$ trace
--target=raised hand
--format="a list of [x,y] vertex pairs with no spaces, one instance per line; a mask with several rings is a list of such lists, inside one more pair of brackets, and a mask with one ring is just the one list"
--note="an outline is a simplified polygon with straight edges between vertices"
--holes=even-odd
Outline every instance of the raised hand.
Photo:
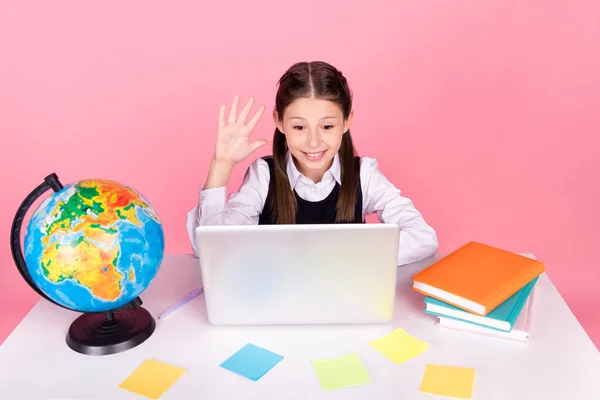
[[218,130],[214,158],[215,162],[226,163],[233,165],[241,161],[247,157],[258,148],[267,144],[267,140],[259,139],[250,143],[250,136],[252,131],[262,116],[264,111],[264,105],[261,105],[257,111],[246,124],[246,120],[251,109],[254,103],[254,98],[251,97],[246,104],[240,115],[236,117],[239,100],[239,96],[235,95],[227,121],[225,121],[225,105],[220,106]]

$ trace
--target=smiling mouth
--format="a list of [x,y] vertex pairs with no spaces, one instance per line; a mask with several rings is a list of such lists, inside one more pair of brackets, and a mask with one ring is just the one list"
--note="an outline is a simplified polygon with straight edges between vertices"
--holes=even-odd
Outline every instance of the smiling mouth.
[[323,152],[303,152],[303,153],[307,159],[312,160],[318,160],[322,158],[325,153],[325,151],[321,151]]

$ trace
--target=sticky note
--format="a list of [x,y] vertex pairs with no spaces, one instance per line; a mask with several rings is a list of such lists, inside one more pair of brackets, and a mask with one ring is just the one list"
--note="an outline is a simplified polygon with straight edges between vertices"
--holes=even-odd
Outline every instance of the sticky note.
[[468,399],[472,397],[473,386],[475,375],[475,369],[453,366],[431,364],[427,364],[424,373],[420,388],[420,391],[432,394],[449,397]]
[[152,359],[148,359],[143,362],[136,370],[119,385],[120,388],[127,390],[152,399],[157,399],[162,395],[185,373],[185,369],[171,365]]
[[392,360],[394,363],[399,364],[403,363],[425,352],[429,348],[427,343],[413,337],[400,328],[398,328],[390,333],[368,343],[382,354]]
[[359,385],[370,382],[370,377],[357,353],[351,353],[336,358],[324,360],[313,360],[313,368],[315,369],[318,379],[323,390],[329,390]]
[[222,363],[221,362],[220,366],[233,372],[246,377],[255,381],[259,379],[284,358],[280,355],[266,349],[248,343],[242,348]]

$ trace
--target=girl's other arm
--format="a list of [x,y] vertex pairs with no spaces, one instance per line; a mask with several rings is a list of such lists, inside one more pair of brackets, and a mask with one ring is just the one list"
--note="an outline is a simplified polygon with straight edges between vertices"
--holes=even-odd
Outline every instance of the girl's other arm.
[[439,247],[436,231],[425,221],[421,214],[415,207],[410,199],[402,196],[400,190],[393,185],[379,170],[377,161],[373,158],[363,157],[361,161],[361,179],[363,194],[363,209],[366,214],[376,213],[380,222],[397,224],[400,228],[399,250],[398,257],[398,266],[419,261],[435,254]]

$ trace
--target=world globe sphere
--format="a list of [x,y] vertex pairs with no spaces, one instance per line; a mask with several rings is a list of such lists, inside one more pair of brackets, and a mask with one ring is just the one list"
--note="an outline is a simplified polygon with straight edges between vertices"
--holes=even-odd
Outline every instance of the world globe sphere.
[[152,206],[141,194],[132,188],[111,180],[95,179],[84,179],[67,185],[45,198],[33,213],[26,230],[23,243],[24,258],[32,283],[50,299],[62,306],[76,311],[97,313],[120,308],[137,298],[150,284],[158,272],[164,253],[164,235],[161,222]]

